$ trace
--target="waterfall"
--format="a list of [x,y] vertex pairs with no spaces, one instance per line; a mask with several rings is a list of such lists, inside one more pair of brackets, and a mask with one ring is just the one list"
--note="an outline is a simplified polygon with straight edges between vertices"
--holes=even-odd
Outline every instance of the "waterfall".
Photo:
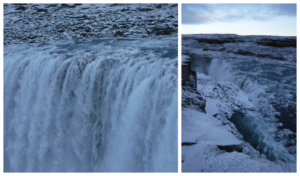
[[[140,172],[177,172],[178,157],[177,140],[177,84],[177,47],[174,43],[178,38],[161,38],[163,39],[128,40],[105,39],[86,42],[54,43],[4,46],[4,172]],[[169,52],[175,50],[176,57],[172,57]]]
[[[290,98],[293,90],[287,89],[282,89],[278,86],[279,82],[277,81],[288,75],[282,75],[282,78],[278,76],[276,81],[272,80],[269,73],[273,67],[273,72],[278,72],[284,70],[291,70],[291,68],[278,69],[276,66],[270,65],[269,70],[263,68],[268,64],[251,61],[246,61],[226,60],[212,59],[209,69],[208,75],[218,82],[230,82],[236,85],[249,97],[249,101],[254,105],[254,111],[242,109],[234,114],[229,120],[234,123],[239,132],[243,135],[243,139],[257,149],[270,160],[275,161],[279,160],[290,163],[296,163],[295,154],[295,144],[292,142],[287,145],[287,136],[293,133],[288,130],[279,131],[279,128],[283,125],[277,122],[279,121],[276,117],[283,115],[273,107],[273,104],[282,101],[288,102],[289,104],[293,104],[294,100]],[[290,147],[292,144],[294,149],[287,150],[287,147]],[[278,136],[281,133],[287,133],[284,135]],[[228,97],[228,99],[233,99],[236,97]],[[293,81],[292,77],[290,80]]]

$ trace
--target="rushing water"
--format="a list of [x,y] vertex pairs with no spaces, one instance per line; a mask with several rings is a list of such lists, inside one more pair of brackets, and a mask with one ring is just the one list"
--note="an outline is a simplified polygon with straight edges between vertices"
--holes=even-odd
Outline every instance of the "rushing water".
[[168,37],[156,39],[111,39],[95,40],[87,42],[68,42],[4,46],[4,172],[11,172],[103,172],[127,172],[177,172],[177,137],[177,38]]
[[291,64],[281,65],[267,61],[229,59],[224,60],[204,58],[192,56],[194,68],[198,73],[204,73],[208,75],[218,82],[230,82],[235,84],[249,97],[249,101],[253,104],[254,109],[240,109],[240,111],[236,111],[230,119],[235,125],[239,132],[243,135],[243,139],[266,156],[270,160],[275,161],[279,160],[290,163],[296,163],[296,66]]

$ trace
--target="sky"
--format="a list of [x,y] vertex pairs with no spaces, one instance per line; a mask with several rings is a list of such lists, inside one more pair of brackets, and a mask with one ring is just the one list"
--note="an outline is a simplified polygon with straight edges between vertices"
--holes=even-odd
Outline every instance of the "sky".
[[289,36],[296,36],[296,21],[297,23],[296,17],[297,9],[296,4],[232,4],[186,4],[182,3],[182,34],[210,34],[214,33],[223,34],[227,33],[231,34],[246,35],[266,35]]

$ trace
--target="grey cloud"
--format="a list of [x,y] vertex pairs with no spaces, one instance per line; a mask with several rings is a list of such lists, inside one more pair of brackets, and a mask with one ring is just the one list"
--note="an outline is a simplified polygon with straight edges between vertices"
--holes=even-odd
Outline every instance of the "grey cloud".
[[207,23],[215,21],[230,22],[241,20],[250,20],[248,19],[259,21],[266,21],[276,17],[281,16],[296,17],[296,4],[182,4],[182,24],[200,24]]

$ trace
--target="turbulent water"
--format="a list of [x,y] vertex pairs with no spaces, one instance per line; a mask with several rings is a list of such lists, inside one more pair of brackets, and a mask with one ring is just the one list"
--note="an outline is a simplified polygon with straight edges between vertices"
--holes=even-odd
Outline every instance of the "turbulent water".
[[94,40],[83,42],[73,41],[54,43],[12,45],[4,47],[4,172],[78,172],[110,172],[128,171],[133,172],[177,172],[177,137],[177,38],[171,37],[152,39],[110,39]]
[[[203,73],[211,77],[216,81],[229,86],[226,82],[234,83],[246,96],[253,106],[253,108],[247,109],[241,107],[237,108],[232,108],[233,113],[229,120],[234,123],[237,129],[242,135],[244,140],[249,143],[267,157],[270,161],[282,161],[288,163],[296,163],[296,66],[291,64],[281,65],[267,61],[229,59],[223,60],[219,59],[199,58],[193,56],[192,66],[199,74]],[[227,97],[228,100],[235,101],[235,97]],[[197,79],[202,79],[201,76]]]

